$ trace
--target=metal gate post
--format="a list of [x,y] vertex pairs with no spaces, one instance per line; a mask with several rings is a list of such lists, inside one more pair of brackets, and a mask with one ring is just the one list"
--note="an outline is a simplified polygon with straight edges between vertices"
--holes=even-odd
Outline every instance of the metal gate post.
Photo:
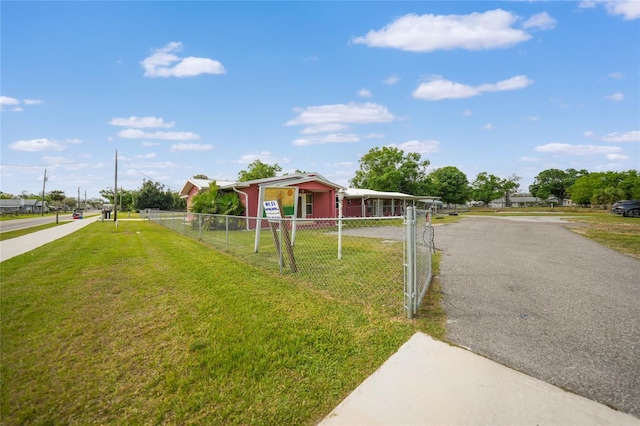
[[407,207],[406,213],[405,226],[405,268],[406,272],[405,277],[405,310],[408,318],[412,320],[414,312],[414,305],[416,280],[415,245],[416,244],[415,237],[415,207]]

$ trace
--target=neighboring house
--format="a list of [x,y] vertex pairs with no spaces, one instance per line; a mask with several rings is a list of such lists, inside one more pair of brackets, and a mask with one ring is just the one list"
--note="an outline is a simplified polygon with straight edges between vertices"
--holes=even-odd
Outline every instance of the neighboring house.
[[[18,198],[16,199],[0,199],[0,212],[5,213],[19,213],[23,214],[28,213],[42,213],[42,206],[43,204],[41,200],[31,199],[24,199]],[[46,201],[44,203],[44,213],[49,212],[50,209]]]
[[[232,182],[216,181],[219,191],[233,191],[239,194],[240,200],[245,208],[245,217],[261,217],[263,213],[260,203],[260,194],[261,188],[273,187],[292,188],[298,188],[297,211],[297,218],[329,218],[338,216],[338,190],[344,190],[343,209],[343,217],[398,216],[403,215],[407,205],[415,205],[420,202],[431,202],[437,197],[415,196],[394,192],[383,192],[364,189],[345,188],[328,180],[318,173],[299,173],[243,182]],[[210,180],[189,179],[180,192],[180,196],[187,199],[187,211],[191,212],[192,198],[200,192],[209,189]]]
[[[552,204],[555,206],[568,206],[572,205],[571,200],[566,198],[563,203],[559,203],[558,197],[549,197],[546,201],[539,198],[530,196],[519,196],[515,195],[510,198],[511,207],[519,207],[536,206],[542,204]],[[497,208],[506,207],[505,197],[493,200],[487,205],[492,208]]]

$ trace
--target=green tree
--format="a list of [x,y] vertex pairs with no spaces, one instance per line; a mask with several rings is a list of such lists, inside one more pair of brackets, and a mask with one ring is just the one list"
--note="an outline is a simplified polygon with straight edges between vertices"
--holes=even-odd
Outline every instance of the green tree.
[[584,170],[577,170],[570,168],[565,171],[558,169],[548,169],[541,172],[534,178],[534,183],[529,186],[529,190],[533,196],[537,197],[544,201],[551,196],[556,196],[561,204],[568,196],[568,190],[580,176],[588,175],[588,171]]
[[56,206],[61,208],[62,202],[65,198],[65,195],[63,191],[59,190],[53,190],[48,193],[48,199]]
[[359,160],[359,167],[350,183],[356,188],[364,188],[378,191],[399,192],[414,195],[426,195],[428,182],[426,176],[426,169],[429,164],[429,160],[422,160],[419,153],[407,153],[395,147],[374,147]]
[[174,211],[186,211],[187,207],[187,203],[186,198],[182,198],[178,192],[173,192],[172,195],[173,200],[172,209]]
[[264,163],[261,160],[257,159],[250,163],[247,170],[241,170],[238,175],[238,180],[242,182],[247,181],[260,179],[274,177],[276,176],[278,172],[282,171],[282,168],[277,164],[271,165]]
[[233,192],[219,192],[219,189],[215,181],[212,181],[209,186],[209,190],[200,193],[193,197],[191,211],[194,213],[214,214],[227,215],[241,215],[244,210],[237,193]]
[[9,193],[5,193],[1,191],[0,192],[0,199],[11,199],[18,198],[13,195]]
[[209,179],[208,176],[207,176],[203,174],[198,174],[194,176],[193,175],[193,179],[200,179],[207,180]]
[[519,181],[522,177],[513,174],[507,178],[501,180],[501,188],[502,194],[505,199],[505,205],[510,208],[511,202],[511,196],[517,192],[520,186]]
[[150,180],[144,180],[142,188],[139,191],[135,200],[135,209],[140,210],[151,208],[163,210],[170,210],[173,206],[173,197],[171,192],[165,189],[164,185],[158,182],[154,182]]
[[462,204],[469,200],[471,193],[471,189],[467,178],[465,174],[457,168],[453,166],[447,166],[434,170],[429,174],[432,190],[434,191],[433,195],[441,197],[443,203]]
[[488,174],[487,172],[480,172],[472,184],[472,189],[471,193],[472,197],[475,201],[481,201],[486,205],[493,200],[503,196],[502,183],[502,179],[492,174]]

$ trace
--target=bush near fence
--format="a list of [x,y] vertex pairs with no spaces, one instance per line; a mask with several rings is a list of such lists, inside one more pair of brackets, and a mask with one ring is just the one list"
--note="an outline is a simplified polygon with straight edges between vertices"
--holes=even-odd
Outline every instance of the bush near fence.
[[[265,271],[278,272],[295,279],[296,283],[311,286],[333,297],[384,309],[394,315],[401,315],[405,310],[405,234],[404,217],[358,218],[342,218],[341,258],[338,260],[338,218],[293,219],[287,218],[270,224],[268,219],[186,213],[156,212],[150,215],[150,220],[182,234],[202,241],[218,249],[226,251]],[[295,267],[292,267],[286,248],[286,232],[281,232],[280,226],[286,227],[290,234]],[[258,222],[261,227],[259,241],[256,252],[256,232],[255,227]],[[425,272],[430,270],[430,256],[429,265],[425,270],[422,258],[422,279],[426,279]],[[423,255],[426,250],[418,248]]]

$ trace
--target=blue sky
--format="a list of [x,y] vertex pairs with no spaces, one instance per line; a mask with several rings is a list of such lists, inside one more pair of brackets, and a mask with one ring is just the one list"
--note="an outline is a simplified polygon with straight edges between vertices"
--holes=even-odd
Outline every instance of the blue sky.
[[482,171],[506,177],[517,173],[524,191],[540,171],[549,168],[583,168],[592,171],[640,169],[640,1],[453,2],[1,2],[1,191],[14,194],[42,191],[43,175],[47,169],[47,190],[63,190],[69,196],[99,197],[99,190],[114,186],[114,154],[119,151],[118,186],[134,190],[149,178],[176,190],[197,173],[217,180],[232,180],[255,159],[282,166],[283,172],[314,171],[345,187],[358,168],[358,159],[373,147],[394,146],[408,152],[418,152],[431,163],[429,170],[450,165],[460,168],[471,181]]

